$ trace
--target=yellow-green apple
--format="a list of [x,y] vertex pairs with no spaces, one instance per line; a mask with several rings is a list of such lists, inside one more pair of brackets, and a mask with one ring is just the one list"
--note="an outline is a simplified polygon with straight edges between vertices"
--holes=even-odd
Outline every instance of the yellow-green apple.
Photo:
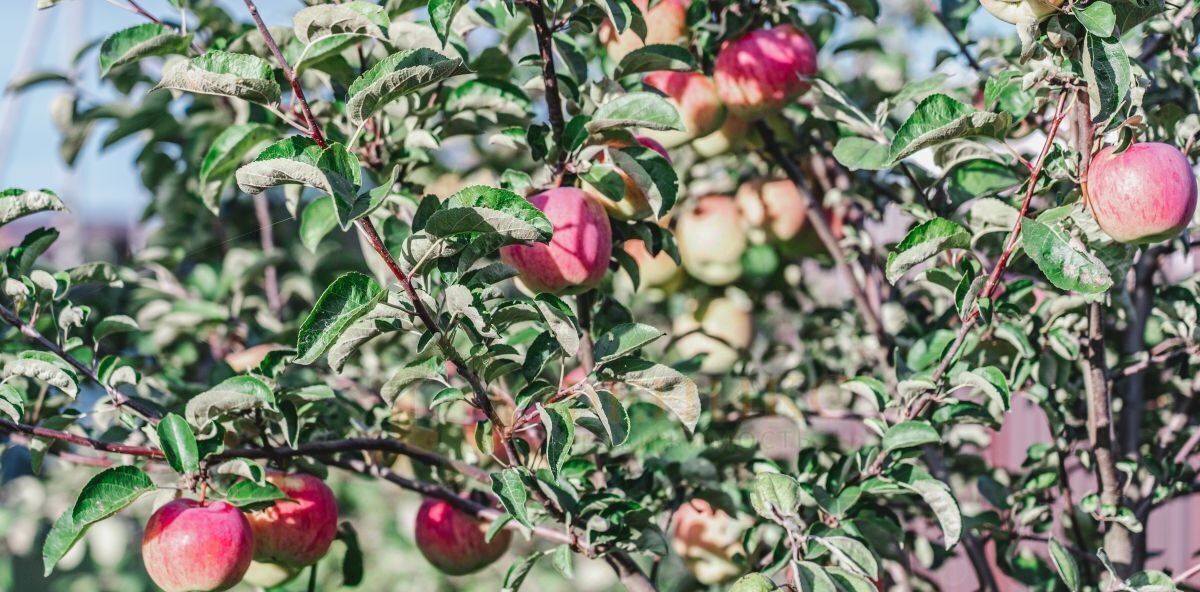
[[676,228],[676,239],[681,261],[688,274],[705,283],[716,286],[730,284],[742,275],[741,257],[747,246],[747,239],[741,214],[734,199],[728,196],[711,195],[699,199],[693,207],[684,211],[678,221]]
[[266,589],[278,587],[294,579],[300,572],[302,568],[292,567],[271,563],[252,561],[244,577],[243,582]]
[[747,181],[739,186],[735,199],[747,224],[753,232],[751,238],[759,242],[767,240],[781,242],[791,241],[799,235],[806,225],[806,210],[803,198],[795,184],[786,179],[767,179],[761,178]]
[[[639,220],[652,217],[655,213],[644,192],[634,179],[624,172],[618,169],[616,173],[622,179],[625,191],[621,200],[615,202],[590,185],[585,185],[584,191],[598,201],[612,217],[622,220]],[[637,136],[636,140],[642,146],[655,151],[670,163],[671,159],[667,150],[658,141],[646,136]],[[606,162],[605,152],[600,152],[596,159],[600,163]],[[617,149],[624,147],[620,142],[609,143],[610,148]]]
[[484,539],[489,525],[441,499],[427,498],[419,508],[415,523],[415,539],[418,549],[427,560],[444,573],[451,575],[463,575],[475,572],[493,563],[507,551],[512,538],[510,530],[503,530],[496,534],[490,542]]
[[1197,204],[1196,177],[1186,156],[1173,145],[1155,142],[1134,143],[1122,152],[1114,155],[1112,146],[1101,150],[1092,161],[1088,173],[1088,201],[1099,227],[1118,242],[1144,244],[1171,239],[1191,223]]
[[981,4],[985,10],[1000,20],[1012,24],[1016,24],[1026,21],[1038,22],[1056,13],[1065,0],[981,0]]
[[675,350],[682,358],[689,359],[698,355],[704,355],[700,368],[701,373],[720,374],[730,371],[741,356],[741,352],[751,345],[753,337],[753,320],[748,307],[727,297],[718,297],[701,306],[691,314],[678,315],[673,322],[673,331],[676,336],[681,336],[675,344]]
[[647,74],[643,80],[645,85],[664,94],[667,99],[677,110],[684,125],[684,130],[648,130],[643,133],[669,148],[678,147],[690,141],[718,131],[725,120],[726,110],[717,95],[715,86],[711,79],[700,73],[690,72],[658,71]]
[[726,153],[741,146],[745,142],[750,131],[750,126],[745,120],[730,113],[725,118],[721,127],[716,131],[693,141],[691,145],[694,151],[703,158],[712,158]]
[[142,555],[146,570],[155,584],[167,592],[205,592],[227,590],[241,581],[253,558],[254,540],[252,529],[243,514],[234,506],[224,501],[205,503],[189,499],[177,499],[166,504],[155,511],[148,520],[142,540]]
[[694,499],[680,507],[673,516],[674,530],[672,538],[673,547],[699,582],[706,585],[720,584],[740,575],[744,570],[733,561],[735,555],[744,554],[741,539],[748,525],[746,521],[735,519],[722,510],[714,509],[706,500]]
[[553,236],[548,244],[538,243],[508,246],[501,249],[501,256],[504,262],[516,269],[524,286],[532,292],[577,293],[596,287],[604,277],[611,255],[612,239],[609,219],[599,202],[580,189],[569,187],[560,187],[530,197],[529,201],[546,215],[553,227]]
[[724,44],[715,59],[713,75],[719,98],[732,113],[750,122],[777,112],[809,89],[811,77],[817,72],[816,47],[806,33],[790,25],[779,25],[772,28],[754,30]]
[[301,473],[289,474],[274,472],[268,475],[267,480],[277,486],[289,499],[275,501],[270,507],[249,513],[248,519],[254,531],[255,541],[254,559],[259,562],[274,563],[293,569],[310,565],[325,555],[337,533],[338,511],[336,498],[330,488],[320,479],[312,475]]
[[688,0],[659,0],[652,7],[648,7],[648,0],[633,0],[635,5],[641,10],[646,24],[646,36],[643,40],[631,27],[618,34],[611,22],[607,20],[600,26],[599,37],[606,48],[608,55],[613,61],[618,63],[629,53],[644,46],[656,44],[681,45],[686,42],[688,36],[687,17]]
[[683,270],[665,250],[661,250],[658,254],[652,255],[641,239],[629,239],[623,245],[623,250],[637,263],[639,279],[638,290],[660,290],[667,293],[673,292],[682,283],[684,276]]

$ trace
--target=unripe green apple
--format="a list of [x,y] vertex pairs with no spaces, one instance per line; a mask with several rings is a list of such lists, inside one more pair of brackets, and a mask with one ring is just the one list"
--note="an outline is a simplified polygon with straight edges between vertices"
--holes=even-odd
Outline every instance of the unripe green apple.
[[715,86],[711,79],[701,73],[691,72],[657,71],[647,74],[644,79],[644,84],[663,93],[678,112],[684,125],[685,130],[647,130],[643,133],[668,148],[674,148],[717,131],[725,120],[726,110],[717,95]]
[[619,34],[610,21],[606,20],[600,27],[599,38],[605,45],[608,55],[617,64],[629,53],[644,46],[657,44],[678,45],[684,44],[688,38],[687,15],[687,0],[660,0],[648,8],[648,0],[633,0],[634,4],[641,10],[646,24],[646,36],[644,40],[631,28],[627,28]]
[[676,336],[681,336],[675,344],[675,350],[683,358],[688,359],[704,354],[699,371],[708,374],[722,374],[731,370],[753,339],[753,320],[748,306],[726,297],[712,299],[690,315],[677,315],[673,324],[673,331]]
[[245,583],[264,588],[272,588],[280,586],[296,578],[302,568],[290,567],[272,563],[252,561],[243,579]]
[[723,123],[717,131],[694,140],[691,145],[694,151],[702,158],[713,158],[729,152],[742,146],[746,141],[751,129],[749,123],[731,113],[727,113]]
[[147,572],[155,584],[167,592],[209,592],[227,590],[241,581],[251,562],[254,551],[254,536],[248,521],[236,507],[224,501],[205,504],[191,499],[177,499],[162,506],[152,514],[147,523],[142,540],[142,557]]
[[270,507],[249,513],[248,518],[255,535],[255,561],[273,563],[292,568],[299,568],[314,563],[326,554],[337,533],[338,514],[337,501],[331,489],[318,477],[302,473],[288,474],[273,472],[266,478],[291,499],[275,501]]
[[664,249],[656,255],[651,254],[641,239],[630,239],[622,245],[626,253],[631,256],[638,265],[639,285],[637,290],[661,290],[666,293],[670,293],[677,289],[683,280],[684,274],[682,269]]
[[745,571],[733,561],[735,555],[744,553],[741,541],[742,536],[749,524],[743,520],[736,520],[723,511],[712,507],[709,503],[701,499],[694,499],[680,507],[673,516],[674,531],[672,541],[674,550],[685,562],[689,569],[701,584],[713,585],[730,581]]
[[443,500],[427,497],[418,510],[415,526],[415,538],[418,549],[427,560],[440,570],[449,575],[463,575],[475,572],[493,563],[507,551],[512,538],[510,530],[503,530],[496,534],[490,542],[484,540],[488,525]]
[[1192,222],[1197,203],[1197,188],[1195,174],[1186,156],[1173,145],[1154,142],[1134,143],[1120,154],[1113,154],[1113,147],[1102,149],[1092,161],[1088,173],[1088,203],[1101,229],[1119,242],[1138,244],[1158,242],[1175,237]]
[[548,244],[538,243],[508,246],[501,249],[501,256],[504,262],[518,271],[520,280],[531,292],[574,293],[586,291],[597,286],[604,277],[611,256],[612,240],[609,218],[599,202],[580,189],[569,187],[559,187],[530,197],[529,201],[546,215],[552,225],[554,235]]
[[811,77],[817,73],[816,46],[804,32],[791,25],[779,25],[769,29],[758,29],[723,44],[714,63],[713,76],[720,99],[732,113],[748,121],[753,121],[778,112],[809,89]]
[[680,216],[676,229],[676,239],[682,264],[690,275],[703,282],[715,286],[726,285],[738,279],[743,272],[741,258],[747,247],[747,239],[740,210],[732,197],[717,195],[710,195],[702,198]]

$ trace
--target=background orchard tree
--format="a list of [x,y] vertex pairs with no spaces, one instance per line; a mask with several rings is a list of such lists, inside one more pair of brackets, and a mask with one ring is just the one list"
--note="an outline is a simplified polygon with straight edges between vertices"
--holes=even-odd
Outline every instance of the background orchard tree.
[[[53,270],[44,261],[64,231],[10,222],[69,206],[50,189],[10,189],[0,194],[0,225],[25,228],[0,258],[0,428],[5,434],[3,520],[37,532],[42,571],[56,589],[483,589],[776,590],[1194,590],[1196,566],[1149,569],[1152,512],[1195,491],[1200,303],[1193,240],[1200,109],[1195,0],[986,1],[981,8],[1012,26],[1000,40],[978,41],[966,33],[976,2],[899,7],[956,43],[934,63],[971,74],[916,78],[882,50],[900,34],[873,0],[835,2],[655,0],[304,1],[289,22],[265,22],[253,0],[111,0],[146,21],[81,47],[77,68],[96,69],[112,93],[92,97],[53,72],[11,82],[16,92],[42,84],[65,85],[53,108],[68,164],[103,124],[105,146],[134,141],[141,180],[150,193],[148,240],[127,258]],[[1030,446],[1020,467],[989,463],[989,438],[1010,421],[1045,421],[1052,438]],[[78,556],[105,527],[139,523],[141,558],[120,558],[102,575]],[[64,499],[46,522],[23,510],[44,493]],[[4,587],[41,590],[42,578],[12,567]],[[44,9],[85,0],[37,0]]]

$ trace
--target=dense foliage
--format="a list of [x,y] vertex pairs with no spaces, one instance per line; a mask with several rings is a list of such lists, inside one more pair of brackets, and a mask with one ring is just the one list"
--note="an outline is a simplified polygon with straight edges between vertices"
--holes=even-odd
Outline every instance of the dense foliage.
[[[1145,570],[1148,517],[1168,499],[1192,494],[1200,276],[1168,262],[1190,251],[1200,147],[1197,3],[1159,0],[983,1],[983,9],[1013,25],[1007,39],[974,43],[965,32],[975,1],[930,3],[913,9],[958,50],[939,54],[975,76],[910,75],[884,54],[876,0],[308,0],[291,23],[263,23],[253,1],[167,0],[160,15],[131,0],[113,0],[147,19],[82,49],[80,66],[98,69],[114,101],[72,91],[69,76],[41,75],[12,85],[67,84],[56,105],[63,157],[70,164],[97,128],[105,146],[136,141],[141,180],[150,193],[147,243],[128,259],[50,270],[38,261],[56,242],[75,239],[53,228],[32,229],[0,256],[0,430],[7,432],[3,522],[29,521],[19,485],[67,497],[38,539],[48,576],[91,529],[152,510],[140,497],[163,505],[147,525],[144,569],[164,589],[220,589],[246,578],[262,587],[408,589],[393,534],[400,529],[430,563],[449,575],[500,562],[503,578],[477,579],[480,589],[583,587],[587,560],[602,560],[628,590],[927,590],[954,556],[967,557],[982,590],[998,590],[998,577],[1035,590],[1176,590],[1172,574]],[[1032,446],[1020,467],[992,467],[987,444],[1019,402],[1042,410],[1053,439]],[[0,195],[0,226],[27,215],[67,209],[52,190],[10,189]],[[140,569],[96,580],[89,564],[54,576],[66,585],[125,590],[149,586]],[[395,523],[379,511],[418,494],[427,501]],[[170,529],[210,530],[194,557]],[[304,515],[308,528],[284,532],[280,516]]]

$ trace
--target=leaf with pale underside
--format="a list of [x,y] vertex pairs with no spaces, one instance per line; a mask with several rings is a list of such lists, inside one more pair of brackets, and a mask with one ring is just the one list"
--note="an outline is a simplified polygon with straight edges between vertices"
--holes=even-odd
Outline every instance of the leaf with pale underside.
[[50,190],[29,191],[17,188],[11,188],[0,192],[0,226],[22,217],[40,212],[53,211],[64,211],[66,207],[58,196]]
[[315,362],[334,344],[346,329],[373,309],[387,294],[372,278],[361,273],[353,272],[340,277],[329,286],[318,300],[312,311],[301,325],[297,341],[297,357],[293,363],[305,365]]
[[906,236],[888,255],[885,271],[888,281],[894,283],[909,270],[937,254],[949,249],[962,249],[970,247],[971,234],[959,224],[944,218],[934,218],[914,227]]
[[403,96],[451,77],[469,72],[460,59],[448,57],[426,48],[419,48],[395,53],[382,60],[353,82],[347,92],[346,109],[353,122],[360,124],[385,105]]
[[892,140],[889,152],[890,160],[895,163],[925,148],[931,147],[953,139],[977,136],[992,137],[1003,137],[1011,125],[1011,116],[1005,113],[994,113],[978,110],[942,94],[934,94],[923,100],[900,128]]
[[614,373],[615,379],[655,396],[665,407],[677,416],[689,432],[693,431],[698,421],[701,407],[698,388],[692,380],[671,367],[636,358],[624,358],[609,364],[606,368]]
[[193,35],[179,35],[173,28],[157,23],[144,23],[118,31],[107,37],[101,45],[99,50],[100,78],[105,77],[113,68],[140,60],[147,57],[175,54],[186,54]]
[[168,89],[192,93],[232,97],[262,104],[272,104],[280,99],[280,88],[274,77],[273,69],[266,60],[253,55],[233,53],[210,49],[206,54],[190,59],[174,60],[165,66],[159,83],[154,89]]
[[334,198],[339,224],[345,230],[354,221],[359,200],[357,189],[361,182],[361,168],[357,158],[340,143],[334,143],[322,150],[312,139],[302,136],[292,136],[275,143],[263,150],[254,161],[239,168],[235,174],[240,190],[255,195],[278,185],[297,184],[312,187]]
[[658,94],[647,92],[633,92],[613,98],[599,107],[586,125],[588,131],[594,133],[610,129],[636,127],[665,131],[670,130],[683,131],[684,127],[677,110],[664,98]]

